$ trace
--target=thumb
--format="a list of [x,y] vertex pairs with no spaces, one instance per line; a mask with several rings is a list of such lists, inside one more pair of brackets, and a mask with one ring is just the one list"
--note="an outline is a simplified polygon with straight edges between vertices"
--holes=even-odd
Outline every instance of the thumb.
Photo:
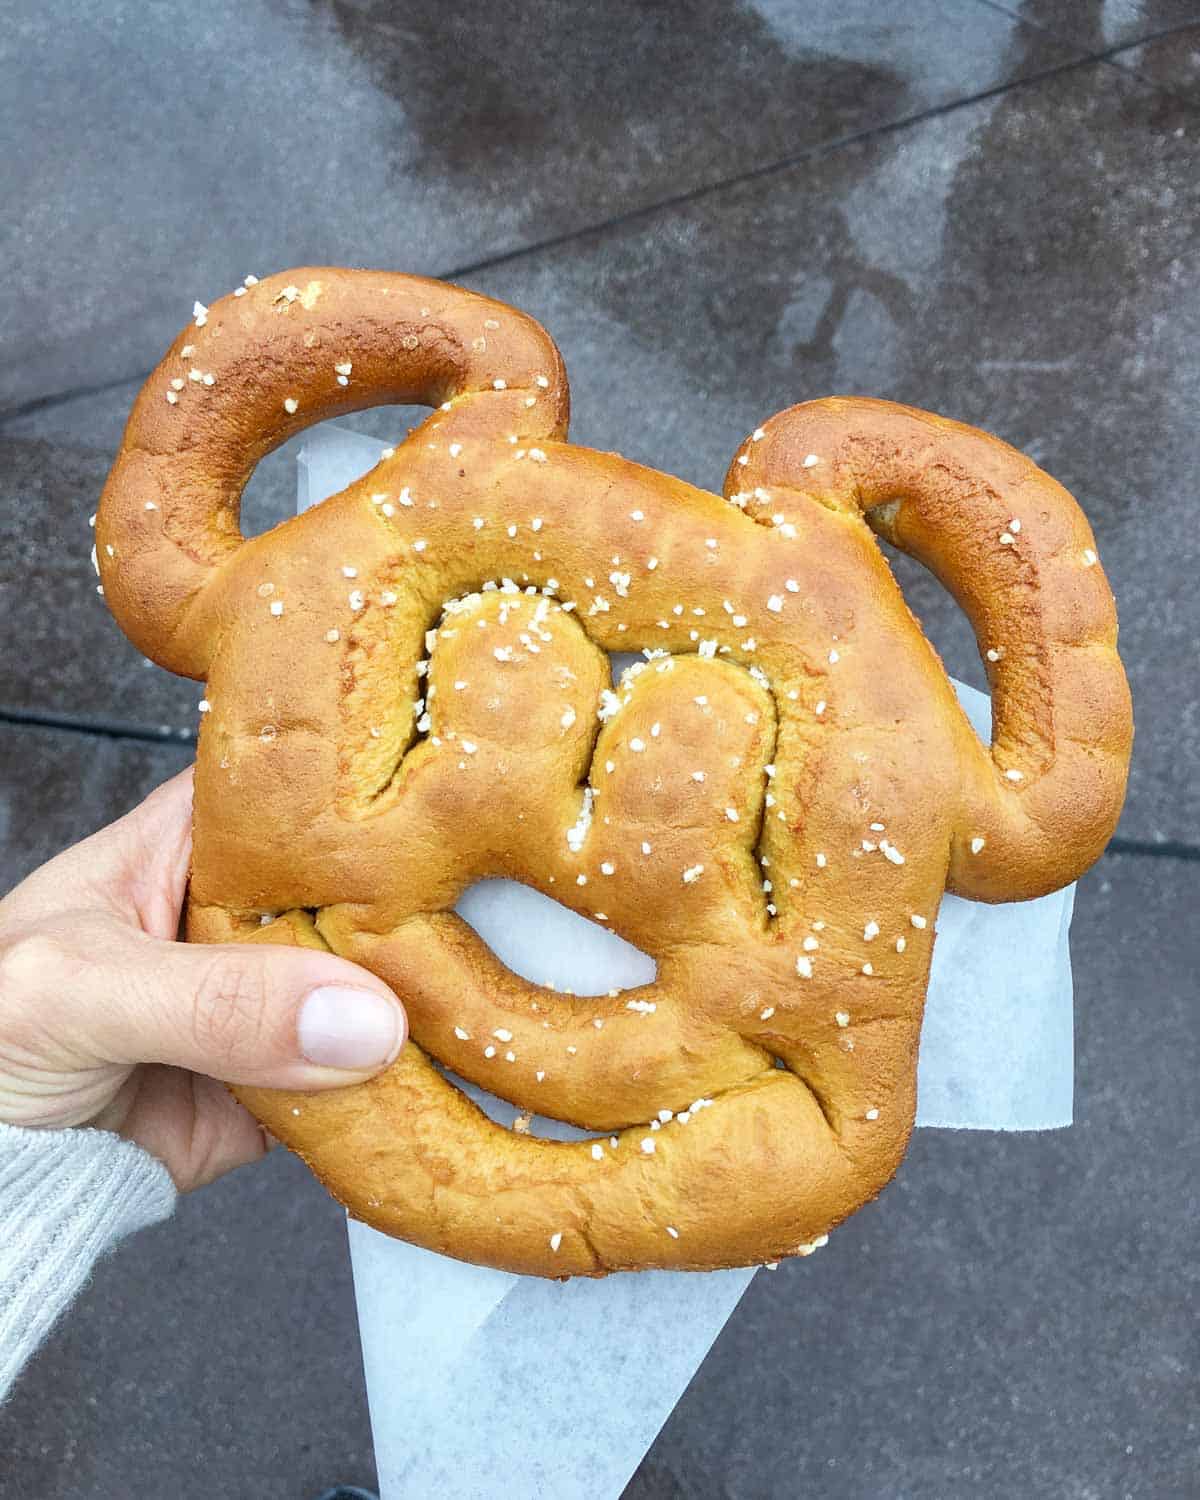
[[304,1090],[346,1086],[380,1071],[395,1060],[407,1036],[406,1018],[400,1002],[385,984],[363,968],[321,950],[265,944],[202,945],[173,942],[136,935],[129,946],[131,951],[109,978],[107,1003],[91,1007],[98,1024],[95,1042],[111,1062],[160,1062],[185,1068],[231,1083]]

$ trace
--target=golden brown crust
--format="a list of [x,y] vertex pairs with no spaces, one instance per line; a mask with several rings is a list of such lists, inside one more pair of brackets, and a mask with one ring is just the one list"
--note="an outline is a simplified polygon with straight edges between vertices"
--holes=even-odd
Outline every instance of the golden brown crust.
[[[190,937],[324,944],[384,976],[408,1006],[412,1037],[395,1066],[369,1084],[316,1096],[237,1090],[268,1128],[303,1156],[352,1213],[387,1232],[466,1259],[550,1277],[646,1267],[712,1268],[801,1254],[885,1184],[904,1153],[915,1110],[916,1054],[938,902],[946,887],[993,902],[1039,894],[1073,880],[1101,851],[1121,808],[1132,726],[1112,600],[1079,507],[1052,479],[998,439],[913,409],[859,399],[820,400],[780,413],[738,449],[722,498],[608,454],[567,444],[567,379],[550,338],[523,314],[459,288],[389,273],[307,269],[276,276],[216,305],[180,338],[140,395],[99,511],[103,586],[122,628],[157,661],[209,683],[198,757]],[[645,989],[587,1001],[530,985],[508,972],[450,909],[471,881],[498,873],[526,882],[653,953],[659,974]],[[306,423],[382,401],[422,401],[438,409],[368,475],[319,507],[251,541],[238,538],[237,499],[255,461]],[[878,550],[871,527],[932,567],[972,617],[994,688],[993,750],[980,745]],[[606,1133],[595,1142],[546,1142],[493,1125],[426,1057],[522,1107]],[[660,652],[610,694],[605,650]]]

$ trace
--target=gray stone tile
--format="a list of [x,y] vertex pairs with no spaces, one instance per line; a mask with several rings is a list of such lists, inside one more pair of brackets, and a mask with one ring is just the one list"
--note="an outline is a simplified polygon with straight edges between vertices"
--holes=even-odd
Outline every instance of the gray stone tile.
[[1090,53],[1127,45],[1166,30],[1200,20],[1200,7],[1195,0],[1064,0],[1002,0],[1005,9],[1052,32],[1061,39],[1072,41]]
[[8,891],[25,876],[56,853],[130,810],[153,789],[190,763],[193,753],[187,746],[146,744],[94,735],[0,724],[0,895]]
[[985,5],[913,0],[890,22],[867,0],[829,0],[799,8],[783,0],[707,1],[682,13],[625,0],[588,9],[557,4],[473,6],[456,11],[426,0],[398,9],[382,0],[228,0],[164,9],[115,0],[13,0],[0,59],[8,77],[0,95],[0,200],[6,204],[6,275],[0,291],[0,408],[133,375],[153,364],[198,297],[206,303],[246,275],[307,263],[391,265],[437,275],[840,137],[1057,64],[1078,50]]
[[97,579],[87,557],[93,540],[88,525],[111,460],[111,452],[83,444],[73,435],[63,440],[0,435],[0,533],[3,537],[2,588],[7,636],[13,650],[0,681],[0,708],[53,711],[95,721],[125,721],[174,729],[194,727],[195,705],[200,695],[195,686],[170,677],[141,657],[122,635],[97,592]]
[[1181,1500],[1194,1494],[1200,1364],[1195,1333],[1200,1291],[1193,1248],[1200,1118],[1189,1104],[1200,1050],[1193,972],[1200,956],[1193,914],[1200,899],[1200,865],[1109,855],[1081,888],[1072,942],[1077,986],[1077,1120],[1071,1131],[1025,1136],[919,1131],[898,1179],[878,1203],[849,1221],[820,1255],[759,1276],[628,1488],[624,1500],[693,1496],[767,1497],[820,1494],[828,1500],[939,1500],[968,1494],[975,1500],[1062,1500],[1062,1496]]
[[[1090,515],[1122,611],[1124,652],[1134,689],[1139,735],[1123,832],[1135,838],[1200,841],[1200,787],[1186,769],[1200,754],[1200,703],[1189,663],[1200,617],[1194,582],[1194,493],[1200,458],[1194,414],[1200,399],[1200,304],[1194,230],[1200,206],[1195,154],[1200,112],[1179,96],[1150,90],[1116,69],[1098,65],[1074,70],[698,199],[476,274],[470,283],[539,315],[561,344],[574,380],[574,436],[716,487],[736,442],[766,415],[806,396],[852,391],[894,397],[979,424],[1024,447],[1074,490]],[[37,412],[5,426],[0,505],[14,620],[34,648],[13,654],[0,703],[189,726],[199,692],[138,664],[88,590],[86,521],[133,393],[130,386]],[[969,630],[938,586],[909,565],[900,569],[911,599],[953,671],[981,684]],[[283,512],[291,491],[290,454],[281,451],[256,476],[250,529]],[[401,413],[355,419],[394,436]]]

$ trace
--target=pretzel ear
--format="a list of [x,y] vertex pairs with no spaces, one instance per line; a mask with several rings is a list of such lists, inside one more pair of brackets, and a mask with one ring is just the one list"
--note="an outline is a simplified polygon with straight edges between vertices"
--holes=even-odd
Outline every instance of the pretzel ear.
[[206,606],[207,585],[242,543],[239,525],[240,494],[259,460],[312,423],[374,405],[474,402],[473,427],[490,432],[503,428],[530,437],[565,437],[570,400],[565,369],[552,340],[533,319],[501,303],[446,283],[386,272],[304,267],[253,283],[196,314],[143,387],[130,414],[121,450],[101,497],[97,519],[97,557],[106,598],[122,629],[146,655],[179,675],[205,677],[218,621]]
[[974,629],[993,691],[993,728],[990,755],[958,711],[961,799],[952,837],[948,889],[977,900],[1006,901],[1036,897],[1073,880],[1099,857],[1115,826],[1122,806],[1133,727],[1129,688],[1116,650],[1117,612],[1086,519],[1071,495],[1023,454],[979,430],[912,408],[866,398],[831,398],[793,407],[765,424],[731,467],[726,489],[751,511],[785,512],[789,494],[865,519],[875,531],[929,568],[961,604]]

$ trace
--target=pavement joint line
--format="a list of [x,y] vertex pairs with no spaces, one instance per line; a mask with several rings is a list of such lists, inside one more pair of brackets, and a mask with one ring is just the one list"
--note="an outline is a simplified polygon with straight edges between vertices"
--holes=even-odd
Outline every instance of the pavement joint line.
[[0,426],[34,414],[39,411],[116,389],[126,385],[145,381],[152,372],[152,368],[89,385],[80,386],[46,394],[19,405],[0,410]]
[[1105,852],[1136,857],[1167,858],[1200,863],[1200,847],[1176,840],[1157,841],[1116,836],[1110,840]]
[[880,122],[753,167],[699,185],[648,204],[628,209],[603,220],[442,272],[441,279],[454,279],[489,269],[580,239],[599,235],[666,210],[686,206],[707,196],[787,171],[873,139],[890,135],[1013,91],[1101,61],[1105,53],[1095,53],[1072,58],[1017,79],[1011,79],[977,92],[939,103],[894,120]]
[[[0,728],[44,729],[97,738],[172,746],[197,744],[195,731],[167,726],[141,726],[119,721],[80,719],[70,715],[16,708],[0,708]],[[1114,835],[1103,852],[1107,855],[1176,859],[1187,862],[1200,862],[1200,846],[1177,840],[1139,839]]]
[[[1095,61],[1111,66],[1125,75],[1136,79],[1148,88],[1177,100],[1185,97],[1169,86],[1155,81],[1120,59],[1122,53],[1135,50],[1147,44],[1200,26],[1200,12],[1190,20],[1179,22],[1153,30],[1131,40],[1125,40],[1104,52],[1095,54]],[[977,0],[978,3],[1021,23],[1032,27],[1064,45],[1079,45],[1075,38],[1055,27],[1022,15],[1002,0]]]
[[[1062,74],[1108,61],[1113,55],[1141,42],[1074,57],[1040,70],[952,100],[945,101],[891,121],[885,121],[809,147],[755,167],[745,169],[646,204],[626,209],[609,217],[444,270],[426,273],[436,279],[453,281],[584,240],[673,209],[682,208],[711,195],[790,170],[867,141],[893,134],[1013,91],[1049,80]],[[0,410],[0,431],[8,424],[39,411],[149,378],[152,367],[131,376],[41,396],[21,405]],[[977,0],[1012,17],[1012,13],[990,0]],[[1142,40],[1151,40],[1185,27],[1173,27]]]
[[166,725],[140,725],[126,721],[97,719],[82,719],[72,715],[48,711],[17,708],[0,708],[0,726],[53,730],[81,735],[164,745],[195,745],[197,738],[195,731]]

